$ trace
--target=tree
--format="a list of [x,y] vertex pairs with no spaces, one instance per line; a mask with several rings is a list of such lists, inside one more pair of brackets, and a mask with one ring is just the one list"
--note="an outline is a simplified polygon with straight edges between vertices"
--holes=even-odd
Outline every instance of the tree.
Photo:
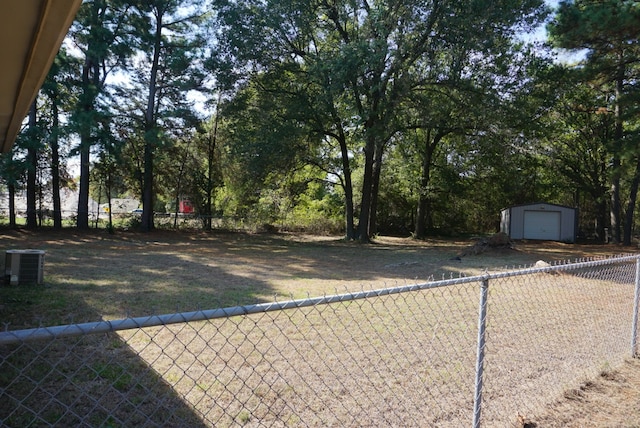
[[[376,229],[376,214],[381,171],[385,152],[392,141],[405,125],[399,120],[406,102],[416,92],[434,90],[445,83],[439,77],[448,75],[437,60],[438,56],[462,47],[468,54],[467,60],[475,59],[489,61],[503,49],[501,41],[513,35],[518,24],[533,24],[543,10],[541,1],[502,1],[496,2],[474,1],[445,3],[437,1],[367,1],[268,1],[236,2],[221,0],[216,1],[221,21],[223,42],[221,51],[234,66],[222,67],[226,71],[233,69],[252,75],[286,70],[296,77],[295,81],[320,99],[328,100],[323,106],[335,106],[325,110],[333,121],[322,120],[325,136],[340,137],[336,130],[348,130],[357,146],[348,147],[343,154],[343,162],[348,163],[349,152],[363,152],[363,171],[359,218],[355,237],[367,243]],[[351,170],[347,163],[346,172]]]
[[22,185],[23,179],[23,174],[25,169],[24,160],[16,156],[23,139],[25,135],[21,134],[16,141],[11,151],[1,155],[0,160],[0,173],[7,186],[9,203],[8,209],[9,211],[9,226],[15,228],[17,224],[16,219],[15,201],[16,191]]
[[576,85],[575,82],[581,79],[574,74],[581,74],[580,70],[569,70],[565,73],[560,70],[564,76],[555,72],[554,85],[559,96],[554,109],[550,111],[545,121],[549,133],[545,146],[545,153],[550,162],[549,166],[567,181],[569,188],[587,196],[589,201],[580,211],[596,224],[593,230],[594,236],[602,242],[606,239],[605,230],[609,225],[609,194],[610,172],[608,166],[612,157],[607,149],[611,137],[615,131],[615,121],[613,116],[596,105],[609,105],[609,93],[586,83]]
[[[432,61],[429,80],[435,83],[432,88],[412,94],[408,103],[409,108],[405,118],[407,130],[412,142],[418,145],[415,152],[420,164],[420,181],[416,190],[418,197],[414,235],[419,238],[424,237],[426,229],[432,226],[431,213],[431,170],[441,145],[447,147],[454,159],[466,151],[470,154],[462,157],[469,171],[459,171],[469,178],[473,177],[472,171],[481,171],[486,164],[482,165],[485,152],[507,154],[504,145],[511,145],[530,140],[522,137],[531,127],[531,119],[536,116],[537,104],[521,101],[531,97],[531,69],[538,60],[529,47],[514,42],[507,38],[498,38],[494,41],[501,46],[483,53],[473,49],[474,43],[468,43],[440,53],[437,61]],[[501,163],[505,157],[489,157],[492,162]],[[514,158],[507,156],[507,163]],[[476,56],[475,61],[467,59]]]
[[60,123],[61,110],[69,110],[74,99],[73,88],[73,76],[77,70],[78,62],[68,55],[66,49],[62,48],[58,54],[42,87],[41,92],[47,101],[47,106],[50,110],[49,113],[50,123],[48,139],[50,144],[51,159],[50,172],[51,178],[54,228],[62,228],[62,219],[60,189],[63,183],[61,179],[65,167],[61,164],[60,139],[67,133]]
[[139,20],[136,29],[136,35],[139,41],[138,54],[133,63],[132,86],[125,91],[128,95],[125,102],[131,114],[138,114],[140,130],[144,143],[143,153],[142,190],[143,213],[141,219],[141,230],[148,231],[154,228],[153,216],[155,199],[154,182],[154,160],[157,150],[169,142],[168,134],[174,129],[184,129],[193,128],[196,122],[187,95],[188,91],[201,89],[205,77],[201,70],[201,56],[206,43],[198,29],[204,18],[199,1],[171,0],[152,0],[137,4],[136,9]]
[[109,114],[105,105],[99,102],[106,94],[106,84],[108,76],[132,53],[132,40],[129,36],[132,15],[130,11],[132,0],[89,0],[83,2],[78,12],[75,22],[70,31],[74,46],[82,52],[82,63],[80,79],[80,93],[72,120],[80,138],[78,150],[80,157],[80,178],[77,223],[78,228],[85,229],[89,227],[89,213],[88,209],[89,195],[90,160],[91,147],[101,140],[100,134],[105,130],[100,128]]
[[38,158],[39,152],[43,145],[41,133],[37,121],[37,97],[32,104],[29,112],[26,144],[27,150],[27,222],[26,224],[27,228],[37,228],[37,176]]
[[[584,67],[585,81],[597,83],[611,95],[611,105],[591,106],[613,114],[614,121],[614,131],[607,141],[607,149],[611,156],[610,203],[612,237],[615,242],[630,244],[633,224],[633,217],[640,178],[640,153],[637,148],[637,137],[625,131],[625,122],[636,116],[636,107],[639,91],[636,84],[640,70],[640,45],[638,39],[638,28],[640,28],[640,8],[635,0],[606,0],[600,1],[578,0],[561,2],[554,20],[549,27],[549,32],[552,42],[558,47],[575,51],[586,51],[586,56],[579,66]],[[621,180],[624,168],[627,161],[634,165],[626,212],[627,216],[624,226],[624,239],[621,235],[622,215]]]
[[202,213],[204,220],[204,227],[207,231],[212,229],[212,220],[214,213],[215,188],[220,185],[221,179],[221,174],[219,162],[219,132],[220,118],[219,109],[221,98],[219,95],[214,117],[204,124],[201,130],[196,136],[195,142],[198,153],[201,154],[201,167],[194,171],[197,186],[203,202]]
[[301,156],[306,152],[309,129],[290,115],[299,113],[290,108],[296,104],[273,95],[274,89],[287,81],[287,76],[264,75],[258,76],[239,92],[235,98],[223,106],[220,113],[222,117],[220,127],[222,173],[227,187],[235,197],[239,210],[236,214],[244,216],[249,207],[258,203],[263,193],[280,187],[280,182],[286,182],[291,174],[301,166]]
[[106,197],[107,205],[108,221],[107,230],[112,234],[114,230],[113,221],[113,213],[112,198],[116,195],[119,182],[118,165],[121,158],[119,150],[121,145],[115,144],[108,144],[103,151],[99,154],[99,158],[94,167],[92,172],[96,177],[96,182],[99,183],[99,190],[98,203],[100,204],[102,193]]
[[163,174],[158,174],[155,182],[158,196],[163,195],[165,200],[170,202],[168,205],[173,206],[174,218],[174,229],[177,225],[180,203],[186,199],[191,202],[195,202],[194,198],[199,196],[195,184],[195,176],[201,173],[202,166],[200,160],[199,155],[196,151],[195,142],[196,137],[185,135],[183,138],[173,141],[161,152],[157,154],[156,158],[158,169]]
[[[223,123],[223,132],[228,129],[232,131],[223,141],[228,150],[224,153],[239,160],[245,158],[245,168],[254,168],[245,187],[250,200],[250,189],[260,188],[263,178],[276,179],[279,175],[285,180],[304,164],[312,165],[327,177],[327,183],[337,187],[343,196],[345,209],[345,229],[347,239],[356,239],[354,223],[355,212],[351,169],[355,158],[361,157],[353,147],[358,134],[353,131],[353,120],[346,109],[345,95],[340,86],[334,86],[328,71],[324,67],[321,56],[311,62],[310,69],[301,69],[296,65],[284,64],[265,73],[252,75],[231,101],[222,109]],[[237,173],[233,173],[233,181],[238,184]]]

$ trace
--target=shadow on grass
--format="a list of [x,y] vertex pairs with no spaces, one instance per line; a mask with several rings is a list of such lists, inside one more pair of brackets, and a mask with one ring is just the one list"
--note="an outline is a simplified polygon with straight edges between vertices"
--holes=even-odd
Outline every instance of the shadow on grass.
[[[114,319],[207,309],[272,301],[274,292],[267,282],[241,274],[237,275],[229,272],[228,265],[249,266],[251,261],[244,256],[238,256],[238,248],[251,253],[254,249],[246,249],[244,243],[234,245],[226,240],[222,243],[214,241],[194,242],[185,234],[170,234],[171,239],[167,241],[165,233],[151,234],[124,233],[113,236],[102,232],[81,233],[71,230],[54,231],[50,230],[43,232],[7,231],[0,235],[0,249],[33,248],[45,250],[45,287],[3,287],[0,291],[0,313],[3,322],[19,328],[66,323],[92,322],[103,318]],[[226,259],[221,261],[221,253]]]
[[[71,337],[21,341],[0,346],[0,426],[14,427],[37,426],[139,426],[194,427],[215,425],[215,421],[203,422],[203,417],[171,384],[181,379],[166,379],[159,373],[114,332]],[[260,300],[252,294],[254,289],[265,290],[266,284],[253,285],[239,291],[231,287],[222,289],[210,285],[207,275],[194,274],[196,264],[181,259],[180,254],[157,250],[161,243],[58,232],[41,235],[29,232],[12,231],[0,237],[0,243],[6,248],[37,248],[45,250],[45,285],[0,286],[0,320],[7,336],[20,329],[100,321],[105,313],[117,313],[124,307],[151,314],[161,314],[166,308],[194,305],[216,307],[213,302],[232,302],[238,300]],[[174,278],[182,278],[182,283],[167,282],[167,271]],[[229,278],[229,282],[242,283],[242,279]]]
[[176,426],[202,427],[206,426],[188,403],[175,393],[171,386],[152,368],[141,360],[115,333],[50,340],[43,340],[0,346],[0,383],[2,387],[0,395],[0,425],[8,427],[49,426],[69,427],[74,426]]

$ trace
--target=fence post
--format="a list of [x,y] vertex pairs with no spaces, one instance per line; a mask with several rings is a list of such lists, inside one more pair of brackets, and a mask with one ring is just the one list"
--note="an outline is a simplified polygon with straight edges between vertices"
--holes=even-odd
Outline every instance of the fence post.
[[486,334],[486,321],[488,296],[489,278],[482,279],[481,288],[481,295],[479,308],[478,327],[477,355],[476,366],[474,401],[474,411],[473,428],[480,428],[481,417],[482,397],[483,372],[484,366],[484,357]]
[[633,318],[632,325],[631,354],[632,358],[635,358],[637,354],[637,346],[638,324],[638,319],[640,307],[640,258],[636,258],[636,263],[635,288],[634,301]]

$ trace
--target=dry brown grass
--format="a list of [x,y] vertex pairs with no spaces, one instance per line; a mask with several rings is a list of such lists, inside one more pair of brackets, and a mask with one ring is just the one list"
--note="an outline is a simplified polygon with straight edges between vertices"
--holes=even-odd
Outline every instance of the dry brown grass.
[[[36,248],[46,250],[45,287],[0,287],[0,319],[13,329],[70,322],[94,321],[100,317],[110,319],[262,302],[391,286],[480,273],[530,265],[539,260],[554,261],[611,255],[624,249],[608,246],[569,245],[558,243],[517,243],[514,249],[494,250],[458,258],[474,242],[466,240],[438,240],[420,241],[398,238],[380,237],[371,245],[348,243],[334,237],[287,235],[253,235],[230,233],[198,233],[158,232],[147,234],[129,232],[112,235],[98,233],[6,231],[0,238],[3,248]],[[539,426],[574,426],[632,426],[640,420],[638,386],[632,381],[640,379],[640,367],[633,361],[607,369],[610,378],[594,378],[582,388],[568,387],[565,397],[527,423]],[[528,292],[526,285],[521,289],[510,286],[491,290],[495,297],[494,319],[502,319],[521,337],[531,332],[528,315],[558,302],[556,294],[524,311],[509,305]],[[505,367],[513,361],[531,370],[505,376],[515,382],[528,383],[531,388],[559,381],[554,373],[581,362],[581,350],[573,363],[570,355],[546,372],[535,372],[536,355],[501,352]],[[172,362],[161,358],[160,348],[172,346],[146,347],[150,336],[127,338],[127,343],[170,384],[180,383]],[[568,276],[562,289],[564,299],[598,299],[592,292],[581,287],[571,289],[575,284]],[[215,388],[193,374],[192,385],[182,393],[195,401],[204,400],[199,391]],[[513,335],[494,334],[488,349],[515,349]],[[254,393],[266,400],[294,400],[294,395],[285,387],[279,391],[283,397],[271,397],[257,384]],[[527,342],[531,350],[564,345],[565,337],[552,344],[541,334],[536,340]],[[490,388],[500,391],[505,373],[488,371]],[[309,331],[288,331],[286,337],[309,340]],[[312,319],[284,320],[283,325],[303,326]],[[576,325],[589,325],[595,318],[584,313],[585,319],[573,319]],[[491,402],[508,401],[515,398],[495,393]],[[277,363],[301,356],[276,354]],[[414,381],[398,375],[396,382],[403,385]],[[461,321],[447,327],[469,330]],[[462,361],[451,361],[462,376]],[[461,313],[475,314],[475,308],[459,308]],[[601,410],[603,400],[612,404],[611,410]],[[437,320],[427,319],[426,325],[441,326]],[[399,362],[396,371],[406,373],[408,369]],[[436,330],[421,332],[432,339]],[[565,318],[575,318],[575,311],[567,311]],[[385,322],[368,326],[377,331]],[[452,369],[441,367],[443,377]],[[613,323],[609,318],[602,318],[601,323]],[[550,401],[563,394],[552,393]],[[267,345],[264,356],[274,349]],[[214,363],[197,360],[203,366]],[[461,400],[469,399],[466,389]],[[551,307],[553,311],[561,312],[562,308]],[[153,339],[162,344],[161,336]],[[628,298],[623,292],[619,300]],[[531,391],[523,388],[522,395]],[[376,420],[367,423],[374,427]]]
[[[40,322],[57,323],[64,318],[73,318],[74,322],[93,321],[97,315],[108,319],[260,302],[292,297],[297,298],[372,287],[382,287],[453,276],[477,274],[486,270],[493,271],[511,267],[528,266],[539,260],[549,261],[608,255],[618,251],[616,247],[596,246],[577,246],[558,243],[517,243],[515,250],[499,250],[455,260],[456,256],[474,243],[467,240],[439,240],[417,241],[403,238],[379,237],[372,246],[346,242],[334,237],[287,235],[254,235],[233,233],[157,232],[146,234],[124,231],[111,236],[104,232],[82,233],[71,231],[26,232],[5,230],[0,237],[0,248],[34,248],[46,250],[45,275],[47,288],[32,296],[23,287],[16,296],[6,296],[11,302],[2,302],[2,317],[16,326],[30,326],[34,320],[24,319],[24,309],[29,309]],[[21,317],[13,317],[14,309],[18,309]]]
[[593,428],[597,427],[622,428],[635,428],[640,427],[640,359],[628,359],[622,364],[610,369],[602,371],[596,378],[587,380],[576,388],[567,390],[563,397],[549,405],[545,414],[533,421],[529,421],[529,427],[568,428]]

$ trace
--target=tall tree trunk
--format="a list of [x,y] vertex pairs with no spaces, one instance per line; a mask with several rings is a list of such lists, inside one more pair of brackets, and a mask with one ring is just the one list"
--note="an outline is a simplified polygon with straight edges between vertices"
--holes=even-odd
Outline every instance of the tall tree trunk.
[[345,194],[345,224],[346,240],[353,240],[357,238],[354,223],[355,216],[353,198],[353,188],[350,165],[348,148],[347,146],[346,137],[342,129],[340,129],[339,136],[339,141],[341,152],[343,175],[343,190]]
[[371,203],[373,184],[373,173],[375,150],[375,142],[373,137],[369,135],[364,149],[365,157],[364,174],[363,178],[362,193],[359,221],[358,226],[357,239],[364,243],[370,243],[370,229],[369,231],[370,221]]
[[429,129],[425,138],[424,150],[422,153],[422,159],[420,183],[419,196],[418,204],[416,214],[415,237],[420,239],[425,237],[427,229],[432,227],[430,196],[428,190],[430,179],[431,168],[433,161],[433,156],[438,146],[446,134],[441,131],[432,136],[433,131]]
[[81,135],[80,148],[80,177],[78,198],[77,219],[76,223],[78,229],[84,230],[89,229],[89,185],[90,163],[90,147],[89,138],[85,135]]
[[607,200],[600,195],[598,195],[593,199],[599,202],[596,203],[596,222],[595,229],[598,240],[604,243],[607,239],[606,235],[605,230],[607,226]]
[[[336,139],[340,147],[343,177],[340,178],[345,197],[345,240],[356,240],[358,234],[355,228],[355,210],[353,198],[353,191],[352,174],[350,164],[349,150],[347,144],[347,139],[340,115],[338,113],[332,95],[331,101],[327,106],[334,124],[337,130],[336,134],[331,134],[332,137]],[[330,84],[329,76],[325,76],[325,84],[328,88]]]
[[61,201],[60,192],[60,171],[59,148],[59,114],[57,102],[57,97],[52,100],[52,109],[53,129],[51,141],[51,154],[52,160],[51,165],[52,187],[53,214],[54,228],[58,229],[62,227]]
[[100,84],[100,69],[98,65],[98,61],[94,59],[95,52],[93,52],[94,45],[90,44],[88,48],[82,70],[82,85],[83,91],[80,104],[81,114],[79,155],[80,153],[80,180],[78,193],[77,228],[83,230],[89,229],[89,206],[90,166],[90,150],[93,143],[92,138],[92,130],[95,126],[94,120],[95,110],[95,102]]
[[154,197],[153,174],[154,150],[158,139],[155,113],[157,85],[157,77],[159,65],[160,53],[162,46],[162,14],[157,12],[156,19],[156,24],[154,36],[153,59],[150,74],[148,89],[148,97],[145,115],[145,137],[144,160],[143,187],[143,210],[141,222],[141,229],[144,231],[151,231],[154,227]]
[[144,155],[143,192],[143,209],[141,221],[141,229],[146,232],[151,231],[154,227],[154,216],[153,209],[154,205],[153,194],[153,162],[154,158],[153,153],[153,148],[151,143],[147,142],[145,145]]
[[611,200],[611,224],[613,243],[621,243],[621,199],[620,195],[621,165],[621,153],[623,141],[623,135],[624,131],[621,113],[620,99],[623,91],[624,75],[624,69],[618,71],[619,76],[616,82],[614,114],[615,118],[614,143],[612,169]]
[[416,215],[416,219],[415,228],[414,232],[415,238],[422,239],[426,237],[427,225],[427,215],[430,210],[429,204],[429,200],[423,186],[421,186],[419,198],[417,206]]
[[640,156],[638,156],[634,174],[629,191],[629,198],[625,215],[625,219],[623,241],[623,245],[631,245],[634,221],[634,216],[637,199],[638,190],[640,183]]
[[107,23],[114,6],[114,2],[105,0],[94,0],[85,2],[82,7],[87,9],[81,24],[87,32],[86,47],[84,51],[84,63],[82,67],[81,83],[82,93],[80,97],[79,109],[80,143],[79,149],[80,159],[80,180],[78,192],[77,227],[83,229],[89,229],[90,158],[91,147],[95,144],[96,132],[99,114],[96,101],[101,93],[103,93],[106,74],[109,67],[105,67],[105,63],[118,55],[111,46],[118,46],[117,40],[123,33],[125,27],[121,25],[127,14],[121,13],[121,21],[116,23],[112,33]]
[[420,183],[416,216],[416,220],[414,234],[416,238],[421,239],[426,236],[427,224],[427,214],[429,210],[429,200],[428,187],[430,179],[430,169],[432,162],[433,146],[431,143],[431,129],[429,129],[425,138],[424,151],[422,154],[422,159]]
[[371,202],[369,217],[369,237],[373,236],[378,233],[377,226],[377,211],[380,181],[382,165],[382,157],[384,149],[384,145],[379,142],[376,146],[376,150],[374,156],[374,162],[372,170]]
[[16,188],[15,184],[12,182],[8,184],[9,202],[9,225],[12,229],[16,227],[16,219],[15,202]]
[[96,68],[95,62],[92,58],[92,54],[91,49],[88,49],[82,71],[82,81],[83,93],[81,98],[81,102],[80,144],[79,148],[80,160],[80,179],[78,192],[77,224],[77,228],[83,230],[89,229],[89,201],[90,171],[90,151],[92,144],[92,130],[95,125],[93,122],[94,112],[94,105],[97,94],[97,87],[99,68]]
[[357,236],[355,226],[355,214],[353,198],[353,190],[351,176],[351,171],[345,171],[344,183],[345,201],[345,236],[347,240],[354,240]]
[[178,227],[179,205],[180,201],[178,192],[177,194],[176,192],[174,200],[175,209],[173,214],[174,214],[173,228],[175,229],[179,228]]
[[28,162],[27,181],[27,228],[37,228],[36,198],[36,177],[38,154],[36,139],[37,137],[37,119],[36,115],[37,113],[36,100],[34,100],[29,113],[29,124],[30,142],[27,155]]
[[112,184],[111,171],[109,171],[107,178],[106,189],[106,193],[108,204],[108,233],[112,234],[114,233],[113,220],[112,194]]
[[206,184],[207,190],[207,194],[205,204],[205,216],[204,229],[209,231],[212,230],[213,201],[213,159],[213,151],[212,146],[215,147],[215,137],[213,137],[213,143],[211,142],[212,138],[209,138],[208,154],[207,163],[207,180]]
[[[605,179],[597,188],[592,195],[593,200],[596,201],[596,235],[601,242],[605,243],[609,240],[607,234],[610,218],[610,213],[608,213],[609,207],[608,203],[609,199],[607,196],[607,183]],[[603,178],[607,176],[607,172],[608,166],[605,160],[599,165],[599,176]]]

